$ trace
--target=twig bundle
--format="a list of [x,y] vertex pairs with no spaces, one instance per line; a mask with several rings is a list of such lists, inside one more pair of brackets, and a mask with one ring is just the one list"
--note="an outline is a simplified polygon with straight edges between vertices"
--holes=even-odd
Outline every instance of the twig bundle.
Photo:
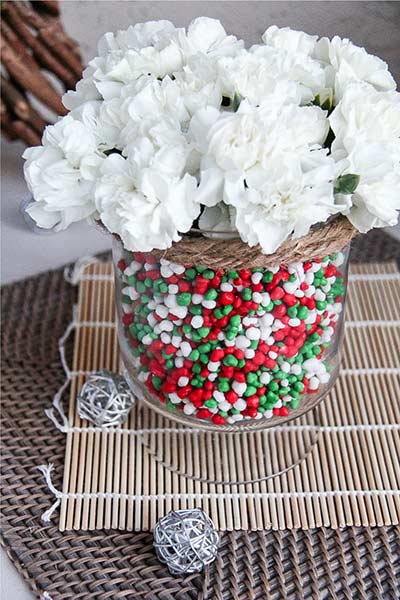
[[9,0],[1,4],[1,63],[2,69],[1,86],[2,90],[1,113],[1,132],[8,140],[20,139],[28,145],[36,145],[40,143],[41,135],[47,122],[31,105],[28,93],[57,115],[64,115],[67,111],[61,102],[60,95],[43,71],[51,73],[59,80],[64,89],[73,88],[80,77],[83,69],[77,43],[66,35],[62,27],[59,8],[57,0],[45,0],[34,2]]

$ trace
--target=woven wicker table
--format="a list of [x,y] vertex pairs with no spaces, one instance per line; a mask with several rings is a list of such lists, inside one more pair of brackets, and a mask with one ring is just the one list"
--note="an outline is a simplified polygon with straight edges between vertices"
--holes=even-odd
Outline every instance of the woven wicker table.
[[[57,466],[54,484],[60,488],[64,452],[65,436],[50,425],[44,412],[64,378],[58,355],[58,340],[69,321],[76,291],[64,279],[62,270],[44,274],[3,288],[3,343],[3,473],[2,542],[15,566],[40,598],[58,600],[69,598],[95,599],[140,598],[150,600],[181,600],[185,599],[220,600],[344,599],[393,600],[400,597],[400,535],[397,527],[296,530],[223,533],[217,561],[204,574],[173,578],[154,556],[151,534],[114,531],[69,531],[61,533],[55,525],[44,525],[40,517],[52,501],[37,465],[52,462]],[[374,232],[354,242],[353,261],[400,260],[400,245],[383,233]]]

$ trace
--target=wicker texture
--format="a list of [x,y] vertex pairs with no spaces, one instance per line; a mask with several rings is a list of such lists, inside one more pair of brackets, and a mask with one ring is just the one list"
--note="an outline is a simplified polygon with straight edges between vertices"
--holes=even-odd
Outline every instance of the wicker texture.
[[[173,578],[154,556],[151,534],[113,531],[77,532],[59,532],[56,526],[44,526],[39,517],[52,500],[37,468],[38,464],[53,461],[56,467],[55,485],[60,487],[65,437],[50,426],[43,412],[64,377],[57,356],[57,341],[70,318],[73,292],[63,281],[62,271],[56,271],[3,288],[3,460],[3,479],[2,537],[4,545],[17,568],[39,597],[46,591],[53,600],[70,599],[107,599],[130,598],[150,600],[271,600],[329,599],[394,600],[400,597],[400,535],[397,527],[329,529],[321,528],[309,531],[232,532],[223,534],[218,559],[204,575]],[[400,257],[400,246],[382,233],[364,237],[354,258],[369,259]]]

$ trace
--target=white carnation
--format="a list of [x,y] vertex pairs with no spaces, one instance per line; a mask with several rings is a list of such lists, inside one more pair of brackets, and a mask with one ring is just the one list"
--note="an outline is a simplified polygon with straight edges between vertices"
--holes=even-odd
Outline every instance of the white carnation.
[[315,50],[315,57],[324,63],[326,67],[327,86],[333,87],[334,91],[335,103],[338,103],[342,97],[348,85],[353,82],[365,82],[371,84],[377,91],[385,91],[394,90],[396,87],[395,81],[388,70],[388,66],[384,61],[377,57],[368,53],[364,48],[355,45],[347,39],[342,39],[336,36],[331,41],[327,38],[323,38],[317,42]]
[[89,64],[92,69],[92,77],[97,89],[105,100],[110,99],[120,94],[124,86],[144,75],[150,74],[157,78],[161,78],[181,68],[183,63],[183,56],[176,39],[175,28],[167,21],[144,23],[128,29],[126,32],[119,32],[115,35],[110,33],[103,36],[99,43],[99,56],[93,59]]
[[148,136],[152,142],[161,146],[165,144],[169,145],[182,144],[186,143],[181,127],[182,123],[189,121],[189,115],[184,105],[175,82],[166,77],[162,82],[150,77],[142,77],[125,88],[120,96],[103,102],[100,108],[99,119],[103,129],[103,135],[107,141],[114,141],[114,147],[122,151],[135,140],[140,137]]
[[259,112],[248,106],[246,112],[234,113],[236,114],[227,113],[219,118],[210,129],[208,133],[208,152],[215,157],[216,164],[222,169],[227,170],[236,169],[247,170],[259,161],[263,148],[263,144],[265,137],[263,129],[263,124]]
[[348,207],[342,211],[349,219],[352,224],[360,231],[364,233],[375,227],[393,226],[397,223],[400,206],[400,164],[398,158],[394,157],[385,144],[373,143],[366,145],[360,141],[341,163],[345,165],[342,174],[355,174],[359,176],[360,180],[355,191],[348,200]]
[[223,26],[218,20],[206,17],[200,17],[191,22],[185,35],[182,34],[180,38],[182,48],[186,55],[190,56],[197,53],[205,54],[212,58],[223,56],[231,56],[237,53],[244,45],[243,41],[231,35],[228,36]]
[[400,208],[400,94],[394,91],[384,92],[377,92],[373,86],[365,83],[353,83],[346,89],[341,100],[330,116],[330,123],[335,136],[332,151],[341,175],[351,174],[359,176],[359,182],[354,193],[346,196],[347,205],[344,212],[355,227],[364,233],[372,228],[394,225],[397,221],[397,212]]
[[271,254],[291,235],[298,237],[306,235],[313,224],[323,222],[340,209],[335,205],[333,190],[334,168],[333,160],[329,158],[324,150],[310,152],[301,158],[293,155],[274,155],[264,169],[258,167],[247,173],[245,177],[237,172],[232,172],[226,180],[224,201],[236,208],[236,226],[242,239],[251,246],[259,244],[265,254]]
[[141,164],[137,158],[124,158],[116,154],[111,155],[103,161],[99,180],[96,187],[96,205],[101,219],[110,232],[119,234],[126,249],[146,252],[155,248],[166,249],[181,238],[179,233],[187,232],[191,227],[194,219],[198,216],[200,207],[194,200],[197,180],[186,173],[183,177],[171,174],[172,169],[162,167],[169,161],[164,152],[162,156],[156,154],[151,160],[146,159],[147,165]]
[[99,40],[98,47],[99,55],[104,56],[113,52],[125,51],[133,49],[136,50],[148,47],[154,45],[163,45],[166,39],[171,37],[175,34],[176,30],[175,26],[168,20],[160,20],[158,21],[151,21],[143,23],[139,23],[133,26],[129,26],[127,30],[118,31],[115,33],[107,33]]
[[181,90],[178,83],[166,76],[162,81],[153,78],[143,77],[124,91],[122,98],[126,98],[125,107],[128,113],[129,117],[135,120],[148,117],[157,120],[168,116],[175,119],[180,123],[188,121],[190,117],[186,109],[182,96]]
[[203,212],[199,219],[199,226],[205,236],[211,238],[229,239],[237,237],[238,233],[235,225],[236,215],[235,207],[227,205],[223,202],[219,202],[215,206],[205,207]]
[[24,173],[28,186],[34,197],[35,201],[28,207],[27,211],[40,227],[47,228],[54,227],[58,230],[64,229],[73,222],[81,220],[92,215],[95,211],[93,192],[98,169],[102,159],[101,155],[97,151],[96,141],[91,131],[81,122],[74,119],[68,115],[52,126],[47,127],[43,139],[43,146],[30,148],[25,151],[23,156],[26,160],[24,168]]
[[263,165],[268,162],[271,155],[277,152],[304,150],[310,147],[321,145],[324,141],[329,129],[329,125],[325,112],[318,107],[301,107],[294,105],[287,105],[274,102],[272,97],[271,102],[266,102],[255,108],[245,101],[241,103],[239,110],[235,113],[225,113],[212,123],[208,131],[203,126],[203,135],[207,135],[208,145],[208,153],[214,157],[217,165],[222,169],[227,171],[237,169],[245,171],[258,164]]
[[280,84],[284,83],[288,88],[291,83],[290,97],[296,96],[296,102],[301,100],[303,104],[310,102],[316,95],[319,89],[325,87],[325,73],[320,63],[304,53],[291,53],[282,48],[269,46],[255,45],[248,51],[243,51],[233,58],[220,59],[221,76],[228,94],[237,93],[255,104],[259,104],[271,94],[277,92]]
[[223,86],[218,74],[216,62],[211,60],[202,54],[198,53],[193,56],[189,57],[188,61],[181,71],[174,74],[176,84],[179,89],[181,100],[187,111],[192,115],[197,111],[208,106],[213,106],[219,109],[221,103],[223,91]]
[[179,48],[175,46],[173,41],[169,46],[161,50],[151,47],[140,50],[130,50],[122,56],[118,58],[113,55],[109,55],[95,59],[90,63],[95,69],[93,75],[96,86],[104,99],[107,100],[119,95],[124,86],[144,75],[150,74],[157,78],[162,78],[180,68],[182,64],[181,54]]
[[83,79],[76,85],[76,91],[68,91],[63,97],[63,102],[67,109],[74,109],[88,100],[104,99],[109,100],[120,95],[125,85],[143,75],[152,74],[156,77],[171,72],[182,65],[182,54],[176,44],[176,28],[168,21],[153,21],[130,26],[127,30],[114,33],[106,33],[100,40],[98,44],[98,56],[93,59],[83,73]]
[[270,154],[278,151],[299,152],[304,151],[311,147],[322,146],[327,136],[329,129],[329,123],[326,112],[317,106],[298,106],[294,104],[273,104],[269,101],[260,105],[259,110],[264,127],[265,138],[262,152],[263,160],[267,160]]
[[89,66],[83,71],[82,76],[83,78],[77,83],[75,91],[71,90],[67,91],[62,97],[62,101],[65,107],[70,110],[77,108],[88,101],[101,100],[102,98],[94,82],[92,77],[94,70],[93,68]]
[[293,30],[288,27],[279,28],[273,24],[265,32],[262,37],[263,42],[267,45],[284,50],[291,54],[299,54],[299,53],[310,56],[314,51],[315,46],[318,36],[313,36],[300,31]]
[[333,146],[333,152],[343,148],[349,151],[361,142],[365,144],[374,143],[383,143],[389,148],[400,158],[400,93],[394,91],[384,92],[378,92],[371,86],[367,84],[353,84],[346,89],[342,99],[330,115],[329,119],[331,127],[335,135]]

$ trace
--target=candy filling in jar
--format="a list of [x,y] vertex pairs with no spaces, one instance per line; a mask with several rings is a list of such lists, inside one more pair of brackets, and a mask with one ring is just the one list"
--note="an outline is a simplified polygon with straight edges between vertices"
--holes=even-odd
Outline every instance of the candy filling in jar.
[[136,393],[155,407],[163,408],[194,421],[202,421],[214,426],[239,426],[254,420],[267,421],[275,417],[288,418],[298,412],[306,398],[325,395],[336,376],[340,358],[340,348],[347,275],[347,251],[341,251],[329,256],[277,267],[230,269],[212,268],[199,265],[184,266],[150,254],[125,251],[119,242],[114,241],[114,255],[120,342],[124,364]]

